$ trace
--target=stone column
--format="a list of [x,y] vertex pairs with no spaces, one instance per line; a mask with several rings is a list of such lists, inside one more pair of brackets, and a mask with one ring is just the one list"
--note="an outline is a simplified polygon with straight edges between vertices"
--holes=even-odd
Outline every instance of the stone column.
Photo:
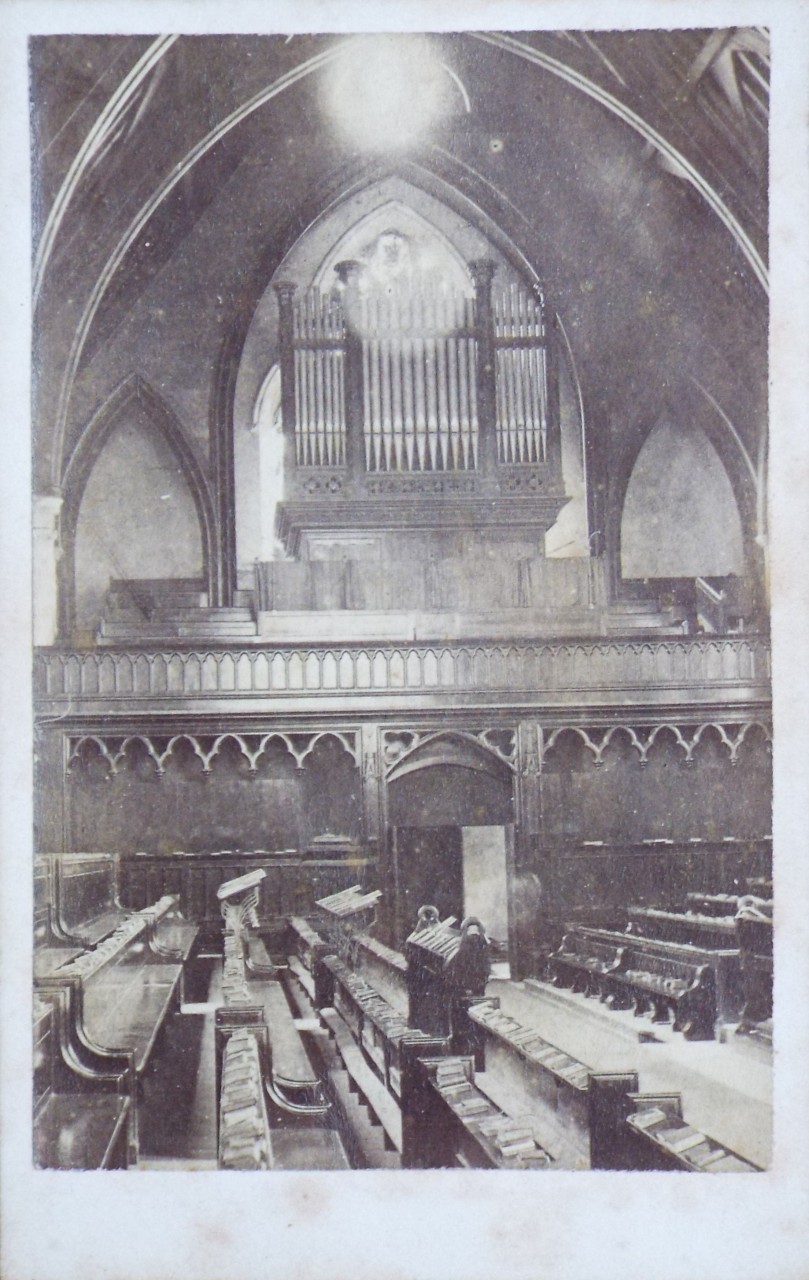
[[47,646],[55,644],[58,636],[59,605],[58,598],[58,566],[61,555],[60,528],[60,517],[63,500],[61,495],[35,495],[33,502],[33,637],[35,646]]

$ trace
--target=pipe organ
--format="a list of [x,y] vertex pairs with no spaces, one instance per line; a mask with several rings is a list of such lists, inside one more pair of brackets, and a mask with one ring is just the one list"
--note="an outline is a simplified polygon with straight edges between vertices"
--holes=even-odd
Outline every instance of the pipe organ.
[[359,315],[363,368],[363,433],[365,466],[368,471],[447,471],[474,470],[477,465],[478,425],[476,391],[477,370],[474,305],[472,299],[425,284],[420,292],[370,294],[360,298]]
[[295,423],[295,459],[298,466],[340,467],[345,464],[345,436],[346,426],[344,372],[345,325],[342,311],[338,304],[313,288],[296,301],[292,309],[294,361]]
[[494,330],[496,354],[497,424],[497,462],[512,464],[541,464],[547,461],[548,403],[548,353],[546,343],[546,320],[542,306],[512,284],[511,289],[494,300]]
[[496,466],[559,468],[559,424],[554,327],[543,297],[515,284],[492,294],[493,262],[470,263],[475,292],[467,294],[428,279],[414,281],[406,288],[360,289],[357,262],[337,264],[342,288],[327,294],[314,287],[299,293],[294,284],[277,282],[284,432],[295,440],[291,455],[297,468],[354,468],[365,473],[472,472]]

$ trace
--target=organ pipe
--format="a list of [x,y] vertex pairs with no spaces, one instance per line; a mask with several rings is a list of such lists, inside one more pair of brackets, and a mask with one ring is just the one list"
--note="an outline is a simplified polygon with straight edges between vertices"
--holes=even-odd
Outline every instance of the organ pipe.
[[[361,292],[359,263],[339,263],[345,299],[310,289],[297,298],[294,285],[278,282],[283,418],[298,467],[360,466],[367,471],[457,471],[549,463],[561,468],[558,394],[556,321],[541,301],[514,284],[492,295],[493,263],[483,260],[469,265],[475,282],[475,297],[447,290],[440,282],[426,282],[413,291]],[[352,324],[344,319],[344,302],[353,288]]]

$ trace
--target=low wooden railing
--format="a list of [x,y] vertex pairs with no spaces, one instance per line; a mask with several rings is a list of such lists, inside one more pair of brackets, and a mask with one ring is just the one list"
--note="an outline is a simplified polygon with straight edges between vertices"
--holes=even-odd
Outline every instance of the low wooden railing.
[[310,693],[392,693],[517,691],[538,697],[547,692],[582,692],[638,689],[652,694],[680,688],[691,697],[696,687],[720,697],[722,692],[769,698],[770,648],[764,637],[731,637],[577,641],[531,644],[410,645],[222,648],[100,649],[96,650],[40,649],[35,653],[35,696],[40,702],[93,698],[150,698],[176,694],[183,697],[259,693],[264,696]]

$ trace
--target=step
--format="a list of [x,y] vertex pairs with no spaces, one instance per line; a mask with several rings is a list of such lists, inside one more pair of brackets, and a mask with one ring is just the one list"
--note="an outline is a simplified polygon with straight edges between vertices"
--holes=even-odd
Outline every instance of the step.
[[187,607],[153,608],[148,611],[129,605],[125,608],[116,608],[105,615],[107,620],[116,621],[178,623],[207,621],[211,620],[242,621],[253,621],[253,612],[245,606],[215,608],[191,606]]
[[235,622],[212,620],[207,622],[166,624],[159,621],[143,622],[139,624],[127,622],[110,622],[103,619],[98,630],[98,641],[136,640],[160,642],[171,639],[190,639],[206,641],[217,639],[225,640],[242,637],[255,638],[257,634],[255,623],[247,620]]

